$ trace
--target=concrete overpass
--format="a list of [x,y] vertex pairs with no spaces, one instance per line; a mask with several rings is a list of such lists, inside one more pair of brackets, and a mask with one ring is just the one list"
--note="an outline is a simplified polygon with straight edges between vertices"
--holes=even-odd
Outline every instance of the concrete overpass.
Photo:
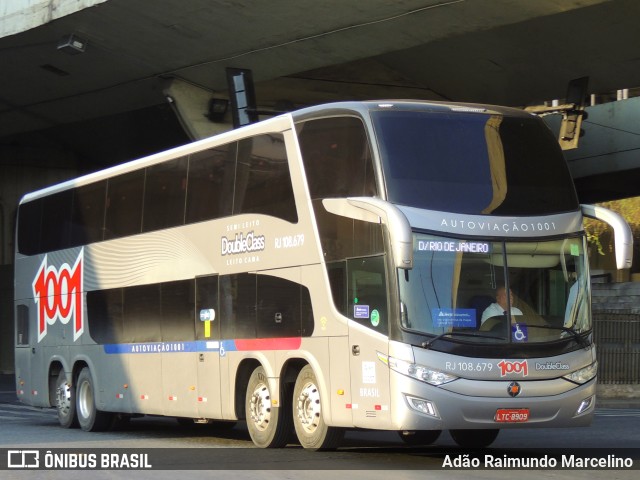
[[[207,0],[12,0],[0,2],[0,296],[0,312],[5,319],[11,316],[10,296],[13,219],[18,199],[25,191],[231,128],[229,115],[223,123],[213,123],[205,117],[210,99],[227,97],[226,67],[252,69],[260,109],[291,108],[341,99],[397,98],[441,99],[525,106],[563,97],[569,80],[588,75],[591,93],[597,94],[640,85],[639,29],[640,3],[636,0],[373,0],[362,2],[338,0],[275,0],[268,2]],[[580,194],[588,201],[639,194],[640,185],[632,179],[640,173],[637,101],[629,100],[628,107],[601,106],[603,118],[624,117],[623,127],[602,126],[595,111],[585,125],[584,149],[569,154]],[[6,322],[0,321],[0,337],[11,338]],[[3,353],[0,370],[8,364]]]
[[[445,99],[524,106],[564,96],[568,80],[589,75],[591,92],[600,93],[640,85],[640,57],[638,53],[640,2],[633,0],[425,0],[346,2],[341,0],[256,2],[211,0],[14,0],[0,4],[0,160],[4,168],[16,160],[54,169],[93,170],[187,141],[172,112],[178,112],[192,139],[229,128],[228,124],[213,124],[204,117],[210,97],[226,97],[225,67],[239,67],[252,69],[261,108],[294,107],[342,99],[393,98]],[[72,36],[81,43],[81,48],[57,48]],[[170,96],[177,101],[170,107],[165,100]],[[55,180],[46,174],[43,184]]]
[[[588,118],[583,122],[584,137],[580,138],[578,149],[565,151],[566,156],[581,199],[585,203],[592,203],[605,200],[611,200],[640,195],[640,96],[587,107]],[[549,120],[550,125],[558,131],[558,118]]]

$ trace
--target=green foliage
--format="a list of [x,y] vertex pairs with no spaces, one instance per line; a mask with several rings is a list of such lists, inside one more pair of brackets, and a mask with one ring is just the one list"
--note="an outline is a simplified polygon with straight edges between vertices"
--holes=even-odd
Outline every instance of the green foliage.
[[[634,238],[637,242],[640,237],[640,196],[631,198],[600,203],[598,205],[616,212],[623,216],[629,224],[633,232]],[[609,242],[604,240],[604,236],[611,238],[611,235],[603,235],[610,232],[610,227],[603,222],[591,219],[586,219],[584,224],[588,242],[600,255],[604,255],[609,252],[613,252],[613,245]]]

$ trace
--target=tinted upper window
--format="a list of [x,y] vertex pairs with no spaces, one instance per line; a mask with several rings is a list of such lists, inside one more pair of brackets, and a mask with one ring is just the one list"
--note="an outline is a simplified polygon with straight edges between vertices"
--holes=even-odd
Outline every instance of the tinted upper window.
[[447,113],[392,111],[378,111],[372,113],[382,159],[388,199],[397,204],[459,213],[491,215],[538,215],[578,210],[579,206],[568,168],[556,140],[541,120],[533,117],[512,117],[475,113]]
[[362,121],[354,117],[335,117],[304,122],[297,126],[300,145],[308,184],[312,199],[327,198],[339,198],[351,196],[375,196],[377,192],[371,155],[368,140]]
[[106,205],[106,214],[104,239],[116,238],[140,233],[141,229],[143,195],[145,170],[138,170],[115,177],[108,180],[108,191]]
[[269,215],[294,223],[298,220],[297,212],[283,134],[276,133],[260,135],[160,163],[94,183],[66,190],[19,205],[18,238],[18,253],[31,255],[103,241],[238,214],[248,213]]
[[42,200],[39,199],[24,203],[19,206],[18,223],[17,227],[18,247],[19,252],[26,255],[32,255],[41,252],[40,245],[42,217]]
[[284,141],[282,134],[271,134],[258,136],[241,140],[238,145],[238,154],[236,170],[235,191],[233,209],[233,214],[250,213],[258,213],[272,216],[296,223],[298,219]]
[[178,226],[184,223],[185,202],[187,183],[187,156],[158,164],[147,168],[146,173],[144,196],[143,221],[143,232]]
[[106,190],[107,181],[101,181],[96,183],[90,184],[74,189],[73,207],[72,216],[71,245],[76,246],[103,240]]
[[51,251],[64,248],[69,242],[69,236],[71,228],[70,222],[72,206],[72,191],[63,191],[52,195],[43,201],[42,210],[42,227],[40,243],[40,248],[46,251]]
[[195,153],[190,156],[189,165],[186,222],[191,223],[232,215],[233,194],[235,175],[237,143],[236,142]]

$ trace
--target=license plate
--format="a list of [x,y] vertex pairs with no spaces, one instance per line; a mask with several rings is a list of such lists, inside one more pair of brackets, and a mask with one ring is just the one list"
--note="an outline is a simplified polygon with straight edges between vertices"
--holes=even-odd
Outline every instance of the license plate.
[[495,417],[495,421],[501,423],[516,423],[527,422],[529,418],[529,409],[497,409]]

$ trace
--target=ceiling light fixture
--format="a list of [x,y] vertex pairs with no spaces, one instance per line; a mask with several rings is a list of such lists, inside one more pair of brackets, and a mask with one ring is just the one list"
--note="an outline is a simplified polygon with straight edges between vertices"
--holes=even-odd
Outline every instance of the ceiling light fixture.
[[86,48],[87,42],[83,39],[74,34],[69,34],[61,38],[58,43],[57,49],[67,54],[72,55],[76,55],[84,52]]

